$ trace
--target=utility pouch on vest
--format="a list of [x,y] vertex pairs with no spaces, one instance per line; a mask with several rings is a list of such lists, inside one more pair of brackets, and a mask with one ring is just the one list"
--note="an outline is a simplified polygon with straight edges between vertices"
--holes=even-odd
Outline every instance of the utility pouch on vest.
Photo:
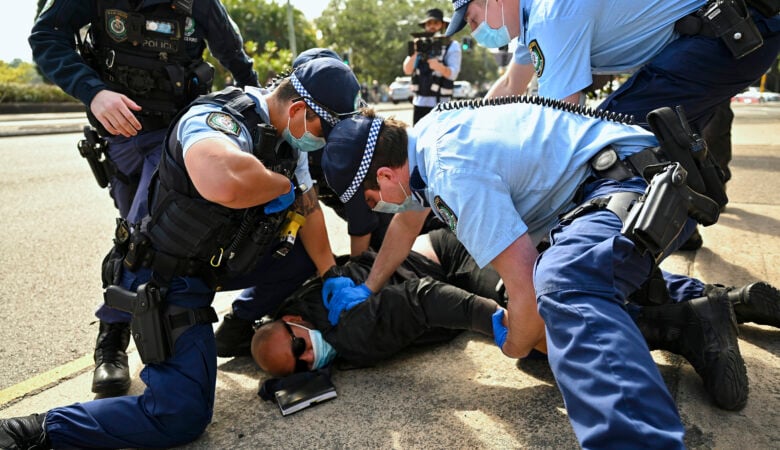
[[240,229],[226,253],[227,258],[226,267],[232,273],[245,273],[253,269],[257,263],[271,248],[275,244],[279,243],[279,234],[282,223],[286,216],[285,211],[269,215],[255,211],[248,211],[243,220]]
[[679,235],[688,218],[688,202],[684,190],[688,189],[686,185],[686,172],[678,162],[666,167],[652,178],[644,195],[630,211],[628,217],[624,222],[621,233],[633,240],[641,249],[649,251],[654,257],[657,262],[666,254],[669,248]]
[[79,141],[77,145],[80,155],[86,159],[95,178],[98,184],[102,188],[106,188],[111,177],[115,174],[116,170],[112,162],[105,157],[105,154],[107,145],[105,139],[100,138],[96,130],[89,126],[84,126],[83,131],[85,138]]
[[116,218],[117,225],[115,230],[114,245],[107,255],[104,258],[102,264],[102,273],[103,289],[111,285],[119,284],[123,270],[124,260],[126,255],[129,242],[130,233],[130,229],[126,220],[121,218]]
[[142,266],[149,266],[151,262],[152,252],[149,251],[151,247],[151,242],[146,234],[138,231],[135,231],[130,237],[126,255],[124,261],[125,268],[131,271],[135,271]]
[[746,3],[750,6],[754,8],[766,17],[772,17],[780,13],[780,0],[746,0]]
[[658,140],[662,150],[668,159],[674,162],[679,162],[688,174],[687,179],[688,186],[695,191],[710,198],[718,204],[721,208],[729,202],[725,190],[725,176],[715,160],[708,150],[706,143],[701,137],[691,131],[682,107],[678,106],[674,110],[668,107],[659,108],[650,112],[646,118],[649,125]]
[[745,4],[744,0],[711,0],[695,14],[702,20],[702,29],[710,29],[712,34],[722,40],[735,58],[740,59],[763,45],[763,38],[755,25]]
[[151,281],[140,286],[135,293],[115,285],[109,286],[104,293],[105,303],[109,306],[123,311],[132,313],[131,330],[132,335],[142,361],[145,364],[161,363],[173,354],[173,343],[161,313],[163,300],[158,286]]

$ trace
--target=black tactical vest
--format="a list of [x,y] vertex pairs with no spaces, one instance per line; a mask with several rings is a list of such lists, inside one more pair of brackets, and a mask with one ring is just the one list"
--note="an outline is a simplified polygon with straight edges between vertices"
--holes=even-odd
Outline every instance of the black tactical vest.
[[[143,114],[156,113],[166,115],[168,122],[173,115],[195,98],[210,91],[213,78],[213,68],[202,60],[202,52],[206,48],[202,30],[197,30],[191,12],[191,3],[180,0],[167,1],[139,10],[140,0],[102,0],[97,2],[98,19],[91,26],[89,33],[93,58],[85,58],[99,74],[110,90],[125,94],[143,107]],[[167,121],[163,122],[160,127],[167,126]]]
[[[412,76],[412,91],[417,95],[441,98],[442,97],[449,97],[453,94],[454,81],[439,75],[434,75],[434,71],[430,67],[427,62],[421,59]],[[446,66],[445,60],[451,41],[448,41],[444,47],[444,52],[437,58]]]
[[[270,249],[267,244],[277,238],[286,211],[269,216],[263,213],[263,205],[241,210],[228,208],[206,200],[198,193],[186,172],[180,143],[176,138],[182,111],[171,126],[158,169],[150,188],[150,215],[144,222],[142,231],[150,240],[155,252],[191,262],[190,267],[201,266],[196,272],[203,276],[201,268],[205,267],[213,272],[217,279],[238,275],[254,268],[254,263]],[[234,87],[200,97],[187,108],[202,104],[222,105],[222,110],[252,130],[255,153],[259,158],[265,149],[276,154],[285,153],[279,149],[292,149],[283,139],[277,139],[273,127],[267,126],[255,110],[255,103],[242,89]],[[287,152],[287,168],[297,162],[297,152]],[[264,162],[272,170],[276,165]],[[245,262],[237,266],[238,260]]]

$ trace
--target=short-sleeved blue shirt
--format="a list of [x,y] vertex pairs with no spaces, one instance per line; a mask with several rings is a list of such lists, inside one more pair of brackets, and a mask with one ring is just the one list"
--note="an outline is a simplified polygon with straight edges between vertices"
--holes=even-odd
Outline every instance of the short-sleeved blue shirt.
[[650,0],[646,1],[572,0],[523,0],[519,11],[521,27],[514,59],[519,64],[533,64],[539,80],[539,96],[561,99],[580,91],[592,84],[592,74],[630,73],[645,64],[678,36],[673,30],[676,21],[701,7],[707,0]]
[[438,217],[453,228],[458,237],[481,267],[486,265],[524,233],[529,233],[535,245],[548,233],[560,215],[574,207],[573,199],[578,188],[591,173],[588,162],[593,155],[609,144],[623,157],[658,143],[655,136],[639,127],[611,122],[547,107],[523,103],[510,104],[432,112],[416,124],[409,134],[409,168],[412,173],[418,172],[425,186],[422,191]]
[[[183,157],[191,146],[201,140],[209,138],[222,139],[229,141],[245,152],[252,153],[253,145],[251,135],[245,125],[234,118],[240,129],[238,135],[222,132],[209,125],[207,119],[212,112],[225,113],[219,105],[206,104],[195,106],[185,113],[181,119],[177,132],[177,138],[182,146]],[[264,97],[268,90],[247,86],[244,91],[255,101],[256,110],[261,117],[268,121],[269,114],[267,102]],[[299,183],[311,188],[313,184],[308,165],[308,158],[306,153],[300,152],[295,174]]]

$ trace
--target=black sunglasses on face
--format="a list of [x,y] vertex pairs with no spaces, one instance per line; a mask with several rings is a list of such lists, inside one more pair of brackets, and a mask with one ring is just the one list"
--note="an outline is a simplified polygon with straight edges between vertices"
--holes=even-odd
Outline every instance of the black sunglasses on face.
[[293,356],[295,359],[295,373],[309,371],[308,363],[304,361],[299,359],[301,355],[305,352],[306,348],[306,343],[304,339],[295,335],[290,325],[286,322],[282,322],[286,328],[291,337],[291,348]]

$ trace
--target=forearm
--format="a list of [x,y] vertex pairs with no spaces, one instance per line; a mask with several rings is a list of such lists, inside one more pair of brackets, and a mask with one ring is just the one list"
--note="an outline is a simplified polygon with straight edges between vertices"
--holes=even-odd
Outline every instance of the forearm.
[[509,299],[507,308],[508,314],[508,336],[502,350],[509,357],[525,357],[533,348],[544,349],[545,335],[544,323],[537,311],[536,297],[533,282],[533,268],[538,254],[528,235],[524,234],[494,259],[492,263],[504,281]]
[[417,54],[416,53],[414,54],[406,57],[403,63],[403,71],[405,75],[411,75],[414,70],[414,68],[415,62],[417,58]]
[[378,253],[370,274],[365,283],[373,292],[378,292],[408,255],[417,236],[421,229],[429,210],[418,212],[406,212],[395,215],[388,228],[381,248]]
[[519,95],[524,94],[534,74],[533,66],[518,64],[512,62],[506,72],[495,82],[484,98],[491,98],[504,96]]

